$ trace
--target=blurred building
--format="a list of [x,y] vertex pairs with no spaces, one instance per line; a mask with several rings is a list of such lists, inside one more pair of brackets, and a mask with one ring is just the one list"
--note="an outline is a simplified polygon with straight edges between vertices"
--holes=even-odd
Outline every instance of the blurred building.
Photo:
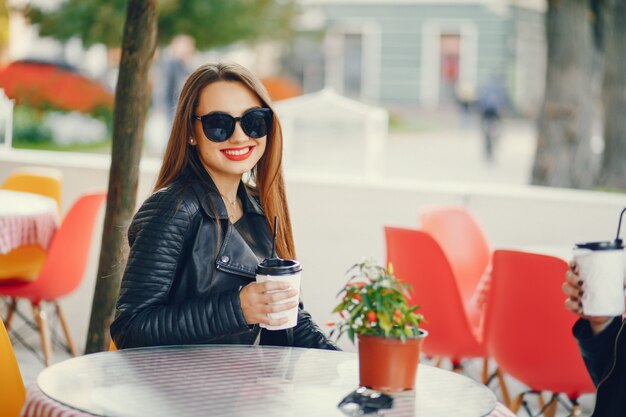
[[[302,37],[297,41],[292,58],[297,61],[292,66],[300,78],[305,91],[313,91],[325,86],[332,87],[341,94],[373,103],[430,107],[452,106],[461,94],[464,101],[490,77],[496,76],[504,80],[513,105],[518,112],[530,114],[538,109],[543,96],[545,69],[545,40],[544,25],[545,1],[539,0],[302,0],[304,13],[300,22]],[[321,52],[316,53],[310,33],[324,31]]]

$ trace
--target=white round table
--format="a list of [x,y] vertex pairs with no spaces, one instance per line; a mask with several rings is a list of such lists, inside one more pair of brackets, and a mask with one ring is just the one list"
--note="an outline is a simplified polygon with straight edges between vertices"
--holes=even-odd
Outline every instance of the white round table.
[[[223,345],[195,345],[121,350],[82,356],[49,367],[39,375],[36,386],[31,387],[22,416],[53,416],[71,407],[73,416],[124,416],[128,417],[191,416],[344,416],[337,406],[341,399],[358,387],[358,358],[354,353],[283,347]],[[394,395],[393,409],[383,411],[384,416],[472,417],[513,415],[498,403],[494,395],[488,388],[464,376],[429,366],[419,365],[416,390]]]

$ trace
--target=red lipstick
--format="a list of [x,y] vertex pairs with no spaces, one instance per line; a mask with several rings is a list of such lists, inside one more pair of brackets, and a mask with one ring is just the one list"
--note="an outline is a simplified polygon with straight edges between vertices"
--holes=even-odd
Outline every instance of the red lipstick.
[[[255,147],[256,146],[250,146],[248,147],[234,148],[230,148],[222,149],[220,150],[224,156],[230,160],[235,161],[241,161],[247,159],[252,153]],[[243,154],[239,154],[235,155],[227,153],[226,151],[239,151],[247,149],[249,151]]]

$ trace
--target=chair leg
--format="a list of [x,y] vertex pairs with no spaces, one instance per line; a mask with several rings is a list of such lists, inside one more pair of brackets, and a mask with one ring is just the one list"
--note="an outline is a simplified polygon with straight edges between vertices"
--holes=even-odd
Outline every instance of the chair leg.
[[4,324],[7,331],[7,333],[10,329],[11,322],[17,306],[17,298],[13,297],[12,296],[10,304],[8,305],[7,316]]
[[542,410],[543,410],[546,405],[545,401],[543,397],[542,393],[538,393],[538,397],[539,409]]
[[517,395],[515,399],[511,405],[509,406],[507,405],[513,414],[517,414],[522,404],[524,396],[523,392],[518,395]]
[[459,374],[463,374],[464,369],[463,366],[460,361],[452,360],[452,371]]
[[[511,405],[511,401],[508,389],[502,372],[499,367],[496,370],[496,374],[502,395],[503,401],[504,401],[504,405],[508,407]],[[520,404],[521,406],[521,401]]]
[[583,414],[582,413],[579,403],[575,403],[572,407],[571,412],[571,416],[575,417],[579,417]]
[[63,313],[61,307],[58,302],[54,302],[56,313],[59,318],[67,343],[69,350],[72,356],[76,357],[77,355],[76,349],[71,336],[69,328],[66,321]]
[[48,324],[47,315],[45,311],[40,308],[42,307],[38,304],[32,304],[33,315],[37,324],[41,340],[43,353],[44,357],[44,365],[47,367],[49,364],[52,356],[51,343],[51,339]]
[[441,356],[435,358],[435,362],[434,366],[438,368],[440,367],[443,359],[444,358],[440,357]]
[[489,358],[485,357],[483,361],[482,378],[482,383],[486,385],[489,380],[489,374],[488,370],[489,366]]
[[558,405],[557,394],[554,394],[548,403],[546,408],[544,414],[545,417],[555,417]]

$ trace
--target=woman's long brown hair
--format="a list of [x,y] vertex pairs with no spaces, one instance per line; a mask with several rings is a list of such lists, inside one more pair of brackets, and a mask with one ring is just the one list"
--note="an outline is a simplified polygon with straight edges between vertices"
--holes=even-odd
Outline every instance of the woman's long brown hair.
[[[270,97],[262,83],[246,68],[233,63],[204,64],[190,75],[183,86],[179,99],[168,144],[164,155],[161,169],[155,185],[155,191],[166,186],[179,177],[188,165],[200,179],[202,178],[200,170],[204,170],[203,166],[197,162],[196,149],[188,145],[188,139],[194,135],[192,117],[198,104],[199,97],[203,89],[210,84],[217,81],[226,81],[241,82],[257,95],[264,106],[273,110]],[[278,217],[278,224],[276,248],[278,255],[283,258],[292,259],[296,257],[289,212],[286,197],[281,165],[283,144],[281,127],[275,112],[273,112],[273,123],[271,132],[267,139],[267,145],[264,153],[253,170],[252,174],[268,225],[272,230],[274,216]]]

